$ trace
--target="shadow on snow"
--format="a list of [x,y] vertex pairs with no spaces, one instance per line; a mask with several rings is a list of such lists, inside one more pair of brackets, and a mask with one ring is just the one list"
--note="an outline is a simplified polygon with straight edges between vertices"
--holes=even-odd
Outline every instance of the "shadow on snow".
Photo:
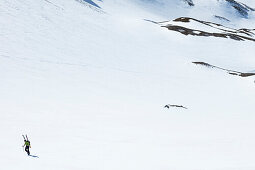
[[35,158],[39,158],[39,156],[35,155],[28,155]]
[[[85,2],[89,3],[89,4],[94,6],[98,8],[102,8],[100,6],[95,3],[91,0],[82,0]],[[100,0],[100,1],[101,1],[102,0]]]

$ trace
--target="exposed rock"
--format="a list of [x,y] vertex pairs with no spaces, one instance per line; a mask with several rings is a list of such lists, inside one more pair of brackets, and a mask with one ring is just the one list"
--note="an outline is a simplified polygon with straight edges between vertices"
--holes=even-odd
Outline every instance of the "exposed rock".
[[189,5],[190,6],[194,6],[194,4],[192,0],[181,0],[183,1]]
[[230,20],[224,17],[216,15],[214,15],[215,18],[225,21],[230,22]]
[[188,108],[181,105],[175,105],[167,104],[167,106],[166,104],[164,108],[168,108],[169,109],[171,107],[175,107],[179,108],[188,109]]
[[[209,37],[228,38],[233,39],[231,40],[243,41],[247,40],[255,42],[255,37],[254,39],[255,34],[254,31],[255,29],[243,29],[245,28],[240,29],[236,29],[223,26],[223,25],[211,22],[203,21],[197,19],[186,17],[181,17],[172,21],[162,22],[156,22],[159,24],[163,27],[165,27],[169,29],[169,30],[176,31],[182,34],[187,35],[200,36]],[[190,25],[187,23],[191,22],[191,21],[196,22],[198,26],[198,28],[194,29],[195,28],[189,28]],[[207,26],[211,29],[208,29],[200,30],[199,27],[199,23],[200,24]],[[178,22],[186,23],[185,26],[178,24]],[[211,27],[212,28],[216,31],[212,31]]]
[[240,2],[238,2],[234,0],[224,0],[226,1],[233,7],[237,10],[240,15],[245,18],[248,18],[249,12],[254,11],[255,11],[255,9],[248,6],[247,5]]
[[248,73],[245,73],[237,71],[227,69],[216,66],[203,62],[191,62],[197,65],[200,65],[205,66],[210,68],[214,68],[226,71],[230,74],[233,75],[244,77],[254,76],[255,74],[255,73],[250,73],[252,72]]

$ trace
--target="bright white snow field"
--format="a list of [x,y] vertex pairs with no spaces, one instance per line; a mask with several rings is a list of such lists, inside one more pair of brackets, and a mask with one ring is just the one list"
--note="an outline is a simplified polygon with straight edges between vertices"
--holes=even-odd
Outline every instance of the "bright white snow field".
[[[0,147],[0,169],[7,170],[201,170],[255,170],[255,90],[254,77],[244,78],[230,75],[222,71],[194,65],[193,61],[201,61],[227,68],[246,72],[255,71],[255,43],[251,41],[238,41],[217,38],[185,36],[144,20],[148,19],[156,21],[170,20],[183,16],[193,16],[204,20],[222,8],[213,8],[214,1],[202,1],[192,12],[185,4],[179,3],[165,7],[160,13],[156,11],[161,8],[159,4],[145,5],[146,1],[140,2],[133,0],[114,0],[94,1],[101,9],[73,0],[0,0]],[[233,15],[231,26],[238,28],[240,27],[255,28],[254,18],[242,19]],[[23,142],[22,134],[27,134],[31,142],[31,154],[40,158],[28,157],[22,148]],[[188,110],[175,108],[165,109],[165,104],[177,104],[187,106]],[[204,9],[205,2],[209,2],[208,10]],[[250,5],[254,5],[254,2],[245,0]],[[225,11],[218,11],[221,15]]]

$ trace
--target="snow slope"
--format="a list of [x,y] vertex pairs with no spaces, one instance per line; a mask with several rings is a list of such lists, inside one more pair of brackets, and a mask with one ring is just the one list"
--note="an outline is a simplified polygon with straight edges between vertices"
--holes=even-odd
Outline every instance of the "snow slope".
[[[181,13],[194,17],[199,15],[203,19],[210,16],[206,10],[196,8],[192,11],[176,2],[177,6],[169,6],[172,12],[159,13],[142,3],[131,0],[120,0],[91,1],[101,8],[95,8],[94,4],[72,0],[0,0],[0,117],[1,146],[0,163],[1,168],[7,170],[25,169],[48,170],[78,169],[101,170],[167,170],[171,169],[178,170],[245,170],[254,169],[255,137],[253,131],[255,127],[254,106],[255,88],[254,77],[243,78],[226,74],[222,71],[196,66],[191,62],[204,61],[221,67],[247,72],[255,69],[254,42],[248,41],[241,42],[225,39],[186,36],[168,30],[145,20],[146,19],[161,21],[173,19]],[[233,16],[231,24],[239,28],[243,27],[254,28],[254,19],[240,19]],[[28,157],[22,150],[22,134],[28,134],[32,145],[31,154],[38,157]],[[178,104],[186,106],[188,110],[179,108],[163,109],[165,104]]]

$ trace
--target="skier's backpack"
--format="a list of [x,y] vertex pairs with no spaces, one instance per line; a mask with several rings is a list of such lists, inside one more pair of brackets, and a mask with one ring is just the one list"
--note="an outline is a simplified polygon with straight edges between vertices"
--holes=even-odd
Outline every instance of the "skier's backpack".
[[25,141],[25,145],[27,146],[30,146],[30,141],[26,140],[28,141]]

